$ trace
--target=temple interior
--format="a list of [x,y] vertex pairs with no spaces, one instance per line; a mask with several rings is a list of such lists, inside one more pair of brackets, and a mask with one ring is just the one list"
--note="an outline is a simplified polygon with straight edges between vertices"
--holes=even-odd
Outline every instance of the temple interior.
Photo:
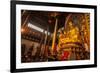
[[41,11],[25,10],[21,10],[21,61],[22,63],[33,62],[41,62],[58,61],[65,61],[82,60],[86,60],[90,59],[90,14],[88,13],[84,13],[66,12],[59,12],[45,11]]

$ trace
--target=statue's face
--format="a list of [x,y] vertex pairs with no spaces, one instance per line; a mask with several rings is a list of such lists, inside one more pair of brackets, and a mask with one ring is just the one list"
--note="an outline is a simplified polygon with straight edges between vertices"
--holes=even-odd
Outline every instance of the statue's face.
[[72,22],[69,22],[69,28],[72,28],[73,26]]

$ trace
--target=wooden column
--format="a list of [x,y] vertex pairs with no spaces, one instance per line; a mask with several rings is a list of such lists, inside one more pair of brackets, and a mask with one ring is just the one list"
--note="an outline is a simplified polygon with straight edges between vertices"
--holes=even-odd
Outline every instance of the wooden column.
[[53,56],[54,52],[53,54],[55,43],[56,39],[57,27],[58,19],[56,18],[55,26],[53,36],[53,37],[52,41],[53,39],[52,44],[52,49],[51,52]]

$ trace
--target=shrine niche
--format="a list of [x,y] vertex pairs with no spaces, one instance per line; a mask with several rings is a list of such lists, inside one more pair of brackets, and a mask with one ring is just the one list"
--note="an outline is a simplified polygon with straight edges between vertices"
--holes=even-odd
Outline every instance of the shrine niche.
[[[82,51],[87,51],[89,54],[90,50],[89,51],[90,46],[89,41],[90,43],[89,39],[90,41],[90,30],[89,32],[90,28],[89,25],[90,27],[89,19],[90,21],[89,14],[84,14],[78,13],[80,14],[76,13],[77,14],[71,13],[73,14],[69,14],[66,18],[66,20],[65,25],[63,30],[61,29],[59,29],[60,33],[59,37],[59,41],[58,46],[59,52],[61,52],[61,50],[66,50],[70,53],[70,57],[69,58],[71,57],[71,51],[72,53],[74,49],[74,52],[77,52],[81,54],[82,53],[86,53]],[[80,55],[80,59],[83,59],[83,56]],[[88,58],[86,59],[89,59],[89,55]],[[85,55],[84,58],[85,60]]]

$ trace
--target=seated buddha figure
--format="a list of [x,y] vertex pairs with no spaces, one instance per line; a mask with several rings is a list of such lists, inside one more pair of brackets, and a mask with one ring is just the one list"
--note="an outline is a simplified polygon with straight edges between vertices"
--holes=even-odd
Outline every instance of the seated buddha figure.
[[[71,46],[74,47],[76,47],[76,43],[75,45],[76,42],[81,43],[81,38],[80,34],[79,29],[76,25],[75,27],[71,21],[68,23],[68,27],[63,30],[63,34],[62,32],[60,32],[58,46],[58,52],[62,52],[61,53],[60,57],[61,55],[61,60],[66,60],[70,59],[70,58],[71,52],[70,54],[71,50]],[[67,53],[67,57],[66,55]],[[65,55],[65,53],[66,53],[66,54]]]
[[[59,48],[63,47],[61,46],[67,43],[71,43],[72,41],[72,43],[77,42],[81,42],[81,38],[79,34],[79,30],[78,27],[74,26],[71,21],[68,23],[68,28],[65,29],[63,34],[61,33],[59,36],[59,41],[58,45],[59,43]],[[65,30],[68,29],[67,31]],[[63,36],[63,39],[62,37]]]
[[[69,31],[68,29],[66,37],[70,39],[65,41],[67,42],[81,42],[80,35],[79,36],[79,31],[78,27],[74,26],[72,22],[70,21],[68,25],[69,27],[68,26]],[[66,27],[66,29],[67,29],[67,28]]]

